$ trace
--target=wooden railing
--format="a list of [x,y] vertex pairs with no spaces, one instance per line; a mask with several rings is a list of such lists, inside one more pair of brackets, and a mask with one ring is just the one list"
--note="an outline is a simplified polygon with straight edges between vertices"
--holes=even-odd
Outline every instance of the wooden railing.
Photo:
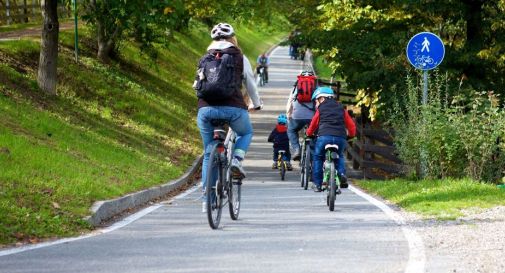
[[400,174],[403,169],[402,161],[398,157],[393,142],[394,131],[374,127],[369,123],[363,124],[361,117],[356,119],[357,133],[357,137],[353,142],[352,141],[347,149],[347,159],[352,162],[352,168],[361,171],[362,178],[371,179],[383,179]]
[[[42,16],[41,11],[40,0],[0,0],[0,25],[8,25],[18,23],[25,23],[37,21],[40,21]],[[63,5],[58,5],[58,14],[59,18],[66,18],[72,15],[70,8]]]

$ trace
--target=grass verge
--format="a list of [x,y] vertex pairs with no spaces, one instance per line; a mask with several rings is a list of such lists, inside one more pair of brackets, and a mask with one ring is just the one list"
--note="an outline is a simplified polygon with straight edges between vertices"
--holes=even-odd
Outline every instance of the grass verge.
[[[120,54],[110,65],[104,65],[95,59],[96,44],[87,28],[81,29],[81,63],[73,61],[73,33],[69,31],[60,32],[60,52],[58,62],[58,97],[45,96],[37,87],[36,81],[39,47],[38,39],[25,39],[0,43],[0,245],[18,242],[36,242],[44,238],[75,235],[91,228],[82,220],[95,200],[109,199],[162,183],[180,176],[201,152],[201,143],[196,121],[196,97],[191,87],[197,62],[210,42],[207,27],[195,23],[187,34],[176,33],[174,39],[167,45],[157,45],[158,60],[153,61],[140,52],[136,44],[129,42],[122,44]],[[238,38],[246,54],[252,58],[280,40],[284,32],[259,31],[250,25],[238,26]]]
[[388,181],[357,181],[356,184],[367,191],[382,197],[396,204],[410,212],[414,212],[428,218],[434,218],[442,220],[452,220],[464,215],[463,210],[476,208],[483,209],[501,205],[505,205],[505,190],[498,189],[496,185],[480,183],[467,179],[454,179],[432,180],[413,181],[404,179],[396,179]]

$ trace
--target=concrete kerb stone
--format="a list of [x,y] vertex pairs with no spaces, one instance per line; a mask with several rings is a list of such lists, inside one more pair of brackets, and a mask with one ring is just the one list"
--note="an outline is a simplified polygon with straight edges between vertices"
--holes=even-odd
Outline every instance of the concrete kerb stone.
[[203,160],[203,156],[199,156],[192,164],[190,168],[179,178],[168,182],[162,185],[153,187],[133,193],[114,199],[95,202],[92,206],[91,209],[92,214],[84,219],[88,222],[88,223],[95,227],[117,215],[118,215],[128,210],[139,207],[162,197],[179,188],[188,182],[198,170]]

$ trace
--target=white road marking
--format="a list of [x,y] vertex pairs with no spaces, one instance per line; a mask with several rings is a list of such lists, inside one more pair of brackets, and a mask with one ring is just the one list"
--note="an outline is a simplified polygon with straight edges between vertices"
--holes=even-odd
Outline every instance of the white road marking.
[[196,186],[191,188],[169,200],[158,204],[153,205],[141,210],[119,221],[108,227],[94,231],[88,234],[81,236],[70,238],[61,239],[53,241],[27,245],[19,247],[16,247],[0,251],[0,256],[6,256],[27,251],[42,248],[71,242],[88,238],[111,232],[126,226],[163,206],[163,204],[169,204],[175,200],[183,198],[197,190],[200,187]]
[[405,219],[398,213],[393,210],[387,205],[366,193],[356,188],[349,184],[349,189],[356,194],[361,197],[365,199],[382,210],[386,215],[392,219],[401,226],[402,231],[408,242],[409,250],[409,258],[404,273],[421,273],[425,272],[425,264],[426,260],[423,241],[417,232],[409,227],[406,223]]

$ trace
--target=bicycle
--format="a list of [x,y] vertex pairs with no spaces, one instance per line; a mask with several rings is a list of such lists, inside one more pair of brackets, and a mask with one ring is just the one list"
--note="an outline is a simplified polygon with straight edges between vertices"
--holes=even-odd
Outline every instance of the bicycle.
[[285,174],[287,169],[287,165],[285,159],[284,160],[286,151],[284,150],[280,150],[278,151],[277,168],[278,168],[280,172],[281,180],[284,181],[285,179]]
[[264,70],[266,69],[262,66],[260,66],[258,70],[257,81],[257,85],[260,86],[264,86],[266,82],[266,76]]
[[339,148],[338,145],[332,144],[327,144],[325,147],[325,160],[323,164],[323,192],[324,190],[328,191],[327,198],[327,205],[330,211],[334,211],[336,195],[341,193],[340,186],[340,180],[337,173],[335,166],[339,158],[338,153],[337,154]]
[[308,189],[309,179],[310,181],[311,169],[311,154],[310,143],[311,139],[310,138],[306,136],[306,131],[308,127],[306,124],[304,127],[304,138],[302,144],[301,150],[300,169],[301,187],[303,187],[305,191],[306,190]]
[[[217,229],[219,225],[223,207],[228,203],[230,216],[232,220],[237,220],[240,212],[240,208],[242,177],[233,177],[230,168],[232,157],[232,153],[236,140],[236,134],[230,127],[227,132],[225,129],[230,123],[226,120],[211,120],[211,123],[214,127],[214,136],[213,138],[215,142],[212,146],[209,159],[209,163],[207,167],[206,189],[207,205],[207,216],[209,224],[212,229]],[[214,174],[217,169],[217,178]]]

